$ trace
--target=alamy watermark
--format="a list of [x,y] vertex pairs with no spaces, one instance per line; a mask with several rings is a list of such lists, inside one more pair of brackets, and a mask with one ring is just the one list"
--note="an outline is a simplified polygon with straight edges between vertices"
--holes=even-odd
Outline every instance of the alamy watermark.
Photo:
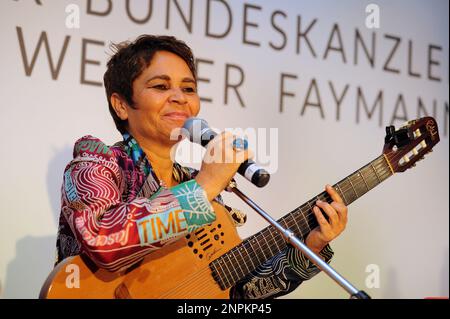
[[368,29],[379,29],[380,27],[380,7],[376,4],[371,3],[373,4],[368,4],[365,9],[365,12],[368,13],[365,20],[365,24]]
[[366,266],[365,272],[370,274],[366,275],[365,283],[366,287],[370,289],[376,288],[376,289],[380,288],[380,269],[379,265],[375,264],[370,264]]
[[68,273],[65,283],[66,287],[70,289],[76,288],[80,288],[80,270],[78,265],[76,264],[68,264],[65,268],[65,272]]
[[71,29],[79,29],[80,27],[80,8],[78,5],[74,4],[70,4],[66,6],[65,11],[67,14],[65,21],[65,24],[66,28]]

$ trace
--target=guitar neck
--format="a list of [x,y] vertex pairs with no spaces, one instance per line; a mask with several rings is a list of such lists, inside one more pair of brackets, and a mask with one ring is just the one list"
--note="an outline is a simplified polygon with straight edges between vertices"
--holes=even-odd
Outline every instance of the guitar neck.
[[[231,287],[260,265],[274,256],[286,248],[286,242],[280,233],[272,226],[268,226],[261,231],[248,238],[225,254],[210,263],[210,267],[214,277],[223,290],[224,289]],[[384,155],[382,155],[340,181],[333,186],[347,206],[389,177],[393,175],[393,171]],[[318,226],[315,216],[312,210],[317,200],[321,200],[330,203],[333,201],[328,194],[324,191],[280,219],[278,221],[283,227],[288,228],[295,233],[296,236],[304,240],[311,230]]]

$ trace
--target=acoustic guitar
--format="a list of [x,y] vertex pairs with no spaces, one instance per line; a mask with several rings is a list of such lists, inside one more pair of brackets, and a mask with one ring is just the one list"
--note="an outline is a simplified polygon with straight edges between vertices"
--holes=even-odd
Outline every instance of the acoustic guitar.
[[[98,268],[85,254],[67,258],[57,265],[49,275],[40,292],[40,298],[170,298],[179,299],[196,298],[200,299],[207,298],[221,299],[228,298],[230,288],[264,262],[286,248],[286,243],[281,235],[270,225],[242,242],[228,213],[220,204],[212,203],[217,217],[215,222],[193,232],[173,243],[149,254],[140,262],[121,272],[111,272]],[[412,167],[439,142],[438,126],[435,120],[429,116],[421,119],[411,121],[396,131],[392,125],[386,128],[385,144],[381,155],[334,185],[347,206],[395,173],[402,172]],[[326,192],[323,192],[278,220],[284,226],[293,231],[298,237],[303,238],[318,225],[312,210],[317,199],[329,202],[333,201]],[[78,282],[74,284],[75,275]]]

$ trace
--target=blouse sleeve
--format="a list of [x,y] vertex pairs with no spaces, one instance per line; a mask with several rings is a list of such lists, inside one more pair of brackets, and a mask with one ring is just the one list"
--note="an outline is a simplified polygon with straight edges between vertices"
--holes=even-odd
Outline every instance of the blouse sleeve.
[[91,137],[84,137],[76,143],[74,151],[74,158],[65,169],[62,190],[62,212],[83,250],[99,267],[114,271],[126,268],[143,258],[146,254],[167,244],[206,224],[213,222],[216,217],[214,211],[203,190],[195,180],[187,181],[169,189],[162,188],[149,198],[137,197],[133,200],[128,202],[123,200],[124,177],[121,169],[113,152],[100,141]]
[[[256,269],[233,287],[230,291],[230,297],[234,299],[258,299],[279,297],[288,294],[298,287],[303,281],[308,280],[320,272],[320,269],[314,264],[301,252],[292,246],[288,247],[267,261]],[[325,262],[329,263],[333,255],[331,247],[328,244],[319,254]]]

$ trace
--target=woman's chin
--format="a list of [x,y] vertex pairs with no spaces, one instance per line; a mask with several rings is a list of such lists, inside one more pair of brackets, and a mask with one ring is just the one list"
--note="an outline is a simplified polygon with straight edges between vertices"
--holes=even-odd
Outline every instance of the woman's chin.
[[179,125],[171,125],[167,127],[167,136],[168,136],[170,141],[174,143],[178,143],[180,141],[185,137],[184,131],[182,128],[183,124]]

